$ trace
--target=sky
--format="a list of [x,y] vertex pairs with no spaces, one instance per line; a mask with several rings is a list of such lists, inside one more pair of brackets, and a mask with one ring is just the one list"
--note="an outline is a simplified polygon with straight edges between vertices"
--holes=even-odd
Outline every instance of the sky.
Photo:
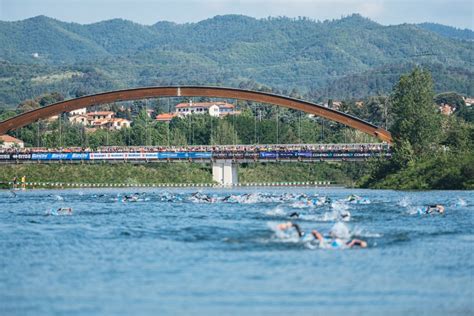
[[354,13],[358,13],[379,23],[385,25],[408,23],[433,22],[456,27],[473,29],[474,25],[473,20],[474,0],[321,0],[0,0],[0,20],[7,21],[15,21],[39,15],[44,15],[64,21],[85,24],[116,18],[121,18],[133,21],[141,24],[150,25],[163,20],[181,23],[200,21],[217,15],[230,14],[241,14],[258,18],[263,18],[271,16],[285,16],[292,17],[305,16],[316,20],[337,19]]

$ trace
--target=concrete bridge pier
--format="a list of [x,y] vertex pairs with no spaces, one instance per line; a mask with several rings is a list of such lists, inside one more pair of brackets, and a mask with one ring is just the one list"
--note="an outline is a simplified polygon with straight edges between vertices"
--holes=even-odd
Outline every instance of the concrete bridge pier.
[[238,184],[238,164],[229,160],[217,160],[212,163],[212,171],[213,181],[225,186],[230,186]]

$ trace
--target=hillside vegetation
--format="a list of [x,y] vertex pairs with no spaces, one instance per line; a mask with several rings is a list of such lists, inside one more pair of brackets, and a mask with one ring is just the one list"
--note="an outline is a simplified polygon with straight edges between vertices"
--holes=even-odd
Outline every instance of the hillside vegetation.
[[[19,177],[26,176],[28,182],[65,183],[123,184],[135,185],[140,184],[181,183],[213,183],[210,165],[191,163],[159,163],[141,164],[121,163],[113,164],[105,163],[103,164],[80,164],[22,165],[9,165],[1,166],[0,182],[12,181],[13,177]],[[332,183],[349,185],[355,180],[343,172],[344,165],[323,163],[314,164],[294,163],[256,163],[258,164],[244,165],[240,166],[238,170],[241,183],[301,182],[320,181],[328,181]],[[7,188],[8,184],[2,187]]]
[[383,26],[358,15],[354,15],[337,20],[320,22],[304,18],[297,19],[283,18],[256,19],[238,15],[219,16],[196,23],[180,24],[161,22],[148,26],[117,19],[86,25],[63,22],[43,16],[16,22],[0,22],[0,106],[14,106],[23,100],[51,91],[60,92],[68,98],[100,91],[130,87],[156,85],[184,85],[189,84],[234,86],[258,84],[270,87],[276,92],[287,94],[295,88],[307,98],[315,101],[330,98],[359,98],[375,94],[388,92],[401,75],[417,65],[422,65],[433,73],[436,91],[454,91],[466,95],[474,94],[472,59],[473,55],[472,32],[432,24]]

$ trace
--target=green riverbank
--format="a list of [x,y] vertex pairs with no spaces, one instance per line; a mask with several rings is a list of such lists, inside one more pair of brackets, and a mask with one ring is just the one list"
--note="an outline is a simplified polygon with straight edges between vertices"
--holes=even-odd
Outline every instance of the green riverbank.
[[[0,166],[0,182],[12,181],[15,176],[19,178],[26,176],[26,182],[62,182],[66,183],[127,184],[134,185],[143,184],[182,183],[187,184],[212,183],[212,172],[210,164],[184,163],[157,163],[141,164],[119,163],[114,164],[105,163],[101,164],[29,164],[7,165]],[[347,175],[346,168],[343,164],[313,163],[257,163],[239,165],[239,181],[244,183],[261,182],[296,182],[327,181],[340,184],[350,184],[354,181]]]

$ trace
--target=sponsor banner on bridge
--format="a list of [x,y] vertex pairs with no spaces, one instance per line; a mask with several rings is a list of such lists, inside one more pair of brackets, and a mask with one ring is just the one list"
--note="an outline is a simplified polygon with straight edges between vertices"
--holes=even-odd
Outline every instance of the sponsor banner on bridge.
[[144,160],[177,159],[212,159],[212,152],[140,152],[118,153],[99,153],[90,153],[90,160]]
[[355,153],[354,152],[353,157],[371,157],[376,155],[373,153]]
[[297,158],[298,156],[298,152],[296,151],[283,151],[278,153],[278,157],[284,159],[288,159]]
[[31,155],[31,160],[89,160],[89,153],[34,153],[32,154]]
[[278,158],[278,153],[276,152],[260,152],[259,155],[260,158],[263,159],[274,159]]
[[298,157],[307,158],[311,158],[312,156],[312,152],[310,151],[300,151],[297,153]]
[[190,157],[188,158],[195,159],[211,159],[212,157],[212,152],[193,152],[189,153]]
[[9,159],[18,160],[30,160],[31,158],[31,154],[11,154],[11,158]]
[[265,151],[263,152],[165,152],[112,152],[108,153],[102,152],[96,152],[86,153],[80,152],[72,153],[74,152],[63,153],[59,152],[41,153],[4,153],[0,154],[0,160],[21,161],[78,161],[82,160],[109,161],[130,161],[139,160],[148,161],[171,160],[200,160],[223,159],[233,159],[238,160],[249,159],[258,160],[295,159],[307,158],[305,159],[330,160],[363,159],[374,157],[390,157],[392,153],[384,152],[332,152],[298,151]]

